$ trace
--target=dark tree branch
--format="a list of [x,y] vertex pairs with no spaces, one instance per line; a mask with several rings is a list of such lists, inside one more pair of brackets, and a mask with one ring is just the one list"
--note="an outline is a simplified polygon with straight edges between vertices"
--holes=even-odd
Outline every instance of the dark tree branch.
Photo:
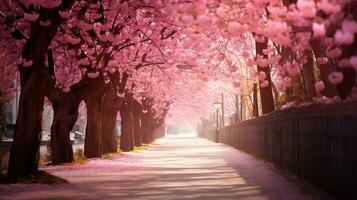
[[47,50],[48,65],[48,69],[50,74],[55,77],[55,69],[54,62],[53,51],[51,50]]

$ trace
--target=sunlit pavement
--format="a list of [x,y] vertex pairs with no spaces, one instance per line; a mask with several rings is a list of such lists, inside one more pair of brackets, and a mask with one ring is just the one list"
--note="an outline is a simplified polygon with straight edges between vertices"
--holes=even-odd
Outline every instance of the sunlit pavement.
[[0,185],[0,199],[62,199],[66,198],[81,199],[140,199],[151,200],[166,199],[171,200],[194,199],[198,200],[217,199],[229,200],[234,199],[280,199],[285,200],[294,199],[298,200],[309,199],[317,199],[309,195],[302,193],[301,190],[271,169],[271,166],[255,159],[246,154],[222,144],[218,144],[189,135],[183,136],[168,136],[158,140],[145,150],[129,153],[127,155],[110,160],[92,160],[88,164],[80,166],[67,166],[47,167],[43,168],[58,176],[68,179],[72,183],[53,186],[36,184],[30,185]]

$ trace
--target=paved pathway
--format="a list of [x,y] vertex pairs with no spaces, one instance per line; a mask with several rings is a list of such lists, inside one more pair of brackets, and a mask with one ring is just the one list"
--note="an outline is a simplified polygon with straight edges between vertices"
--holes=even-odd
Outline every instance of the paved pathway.
[[302,193],[300,189],[272,170],[271,166],[255,159],[239,151],[221,144],[216,144],[206,140],[193,137],[176,137],[172,136],[157,140],[145,150],[135,152],[110,160],[97,159],[81,166],[67,166],[47,167],[43,168],[58,176],[68,179],[72,183],[53,186],[37,184],[27,185],[0,185],[0,199],[77,199],[103,199],[156,200],[182,200],[186,199],[203,200],[217,199],[222,200],[246,200],[271,199],[294,200],[317,199],[309,195]]

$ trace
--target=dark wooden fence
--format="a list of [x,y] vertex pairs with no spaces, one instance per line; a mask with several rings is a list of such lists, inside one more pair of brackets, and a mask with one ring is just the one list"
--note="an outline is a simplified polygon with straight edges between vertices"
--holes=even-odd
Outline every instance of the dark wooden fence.
[[[313,105],[301,108],[297,108],[281,111],[277,111],[271,114],[225,127],[219,131],[219,141],[249,153],[265,159],[281,167],[286,169],[304,179],[314,183],[335,195],[357,199],[357,102],[334,105]],[[215,141],[215,130],[200,132],[201,137]]]

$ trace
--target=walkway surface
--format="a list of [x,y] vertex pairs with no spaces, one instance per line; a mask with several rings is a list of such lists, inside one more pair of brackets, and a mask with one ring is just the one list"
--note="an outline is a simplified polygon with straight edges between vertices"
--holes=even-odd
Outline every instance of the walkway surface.
[[109,160],[98,159],[81,166],[66,166],[44,167],[45,170],[70,181],[70,184],[57,185],[53,186],[37,184],[27,185],[0,185],[0,199],[97,199],[162,200],[181,200],[185,199],[204,200],[216,199],[221,200],[245,200],[270,199],[293,200],[318,199],[304,193],[298,188],[273,170],[271,166],[235,149],[195,137],[178,137],[170,136],[158,140],[145,150],[134,152]]

